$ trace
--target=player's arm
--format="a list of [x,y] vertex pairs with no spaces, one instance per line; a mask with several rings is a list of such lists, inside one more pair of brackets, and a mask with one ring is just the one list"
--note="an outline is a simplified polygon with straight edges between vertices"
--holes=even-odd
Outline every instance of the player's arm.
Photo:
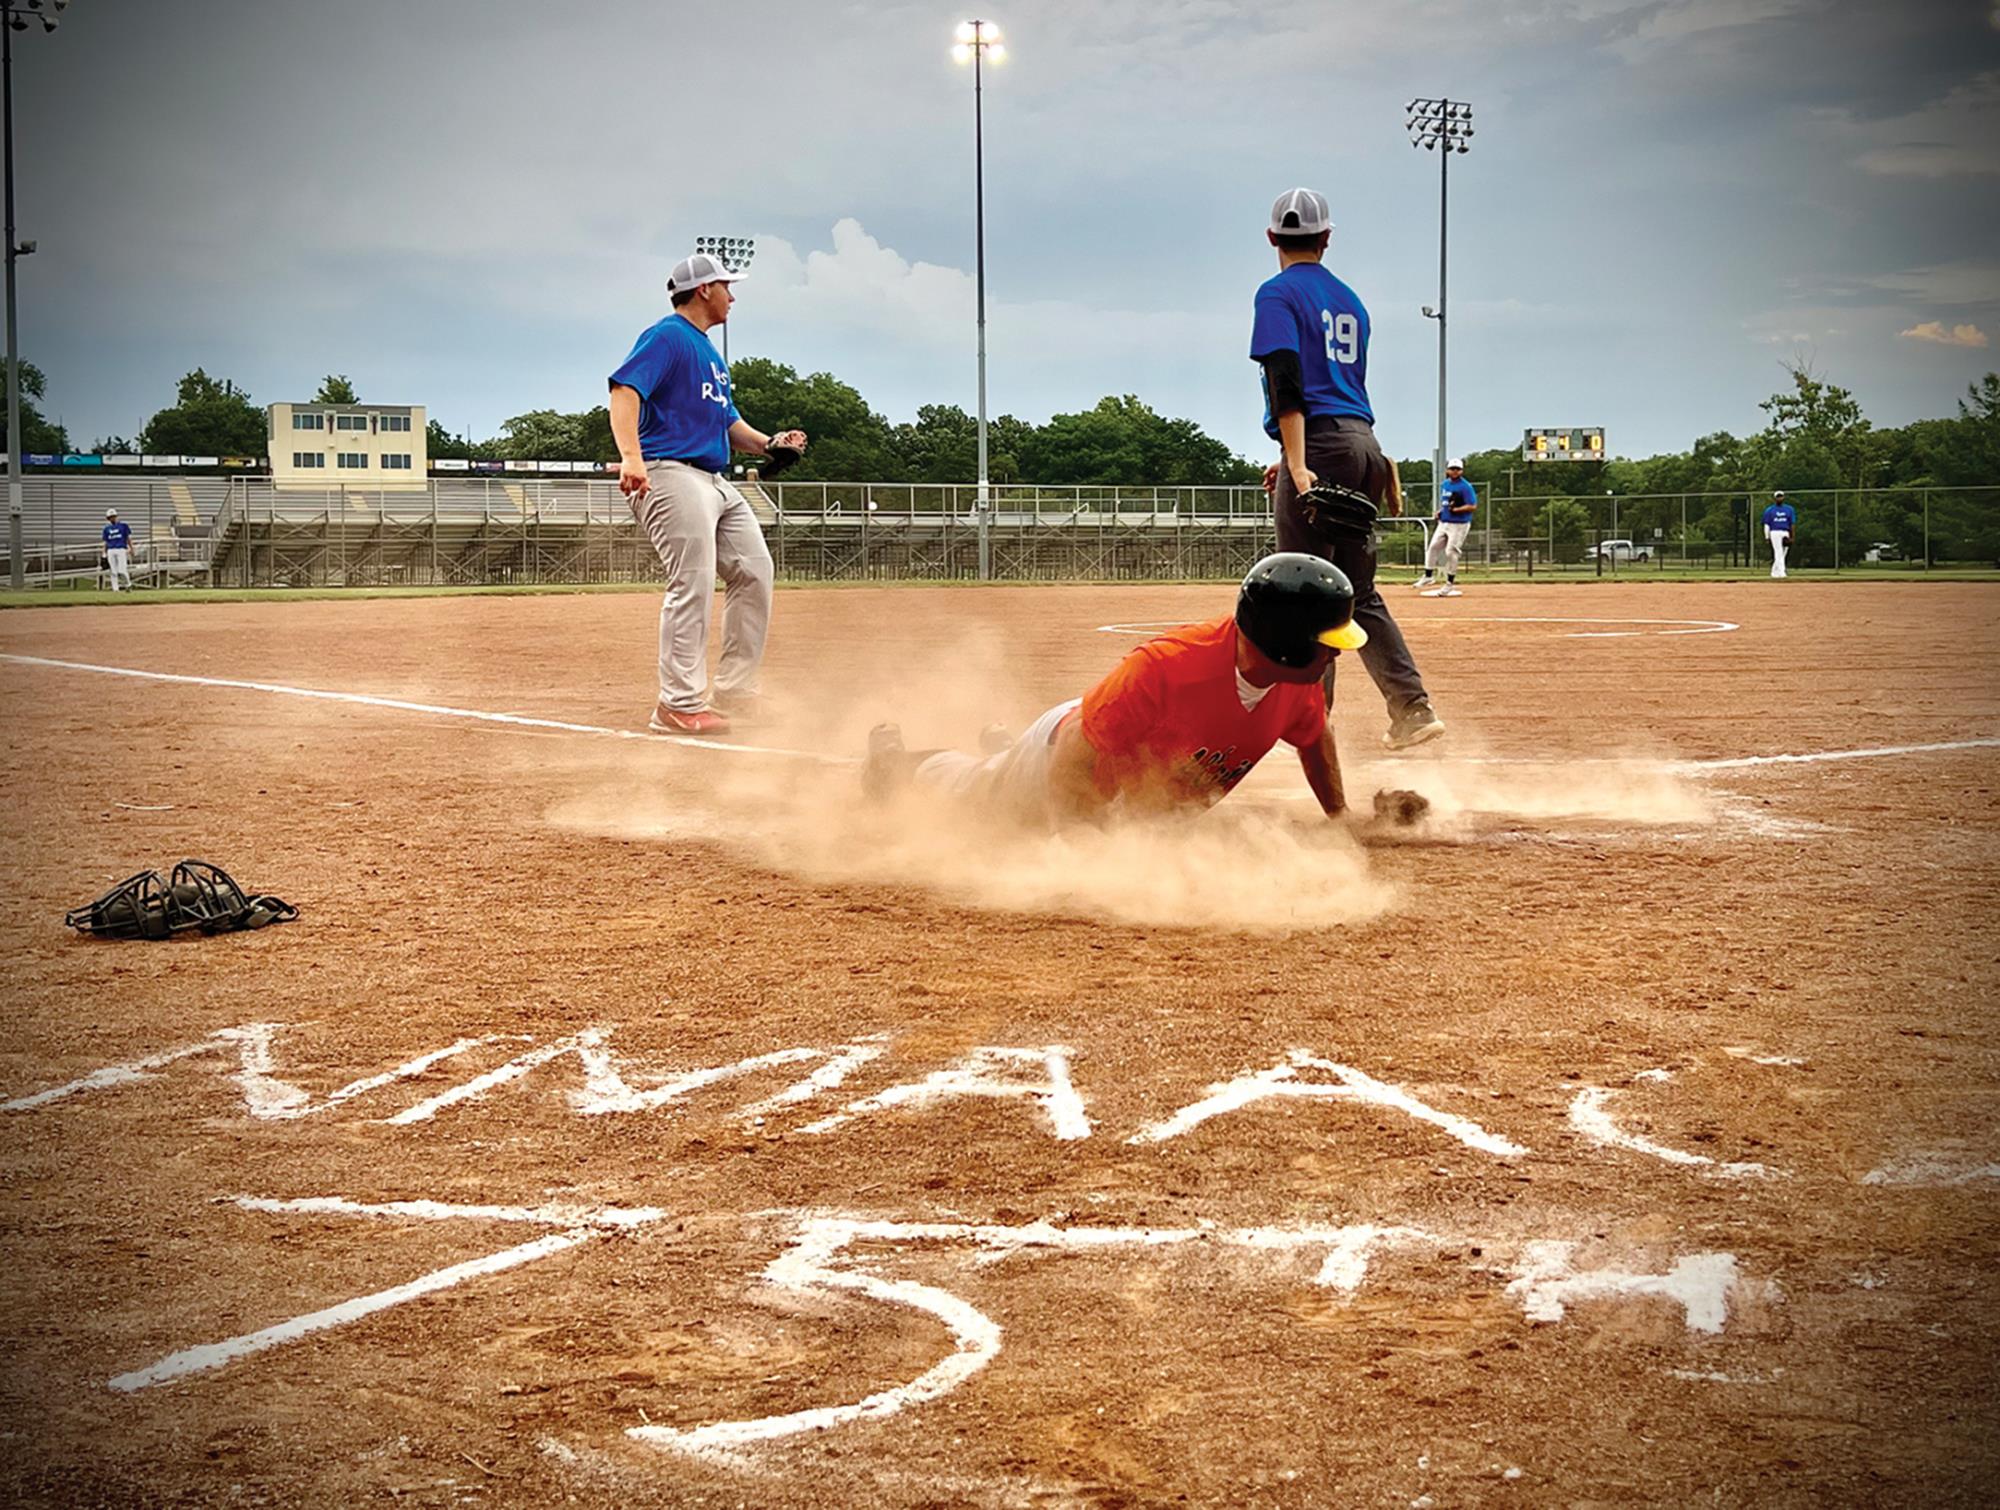
[[1337,752],[1331,728],[1323,724],[1315,741],[1299,748],[1299,759],[1308,784],[1328,818],[1337,818],[1346,815],[1347,805]]
[[1307,467],[1305,457],[1305,402],[1301,364],[1297,351],[1279,347],[1256,358],[1262,368],[1269,407],[1279,426],[1283,465],[1298,491],[1304,492],[1317,480]]
[[645,492],[649,485],[639,434],[641,395],[633,388],[613,381],[609,389],[608,408],[611,430],[620,460],[618,484],[621,492],[628,495]]

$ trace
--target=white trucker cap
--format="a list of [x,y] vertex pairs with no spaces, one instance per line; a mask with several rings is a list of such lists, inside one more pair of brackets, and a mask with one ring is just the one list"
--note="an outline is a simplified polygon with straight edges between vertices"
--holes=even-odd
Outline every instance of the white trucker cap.
[[709,254],[698,252],[676,264],[669,275],[667,290],[670,296],[715,282],[735,282],[747,277],[746,273],[731,270],[719,259]]
[[1446,465],[1447,469],[1456,469],[1463,470],[1464,463],[1462,458],[1452,458],[1447,461]]
[[1270,229],[1273,233],[1283,235],[1307,235],[1330,231],[1333,227],[1326,198],[1315,191],[1304,188],[1295,188],[1278,197],[1272,207]]

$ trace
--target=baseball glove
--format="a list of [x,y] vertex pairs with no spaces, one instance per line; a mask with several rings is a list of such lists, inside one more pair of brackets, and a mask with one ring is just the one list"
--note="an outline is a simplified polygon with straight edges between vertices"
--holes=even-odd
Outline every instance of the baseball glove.
[[796,463],[804,453],[798,448],[773,442],[768,444],[764,459],[759,469],[760,479],[768,479],[774,477]]
[[64,924],[95,937],[157,939],[196,929],[207,934],[252,929],[296,919],[299,909],[271,895],[250,895],[223,870],[206,862],[189,859],[176,864],[169,878],[149,870],[124,879],[97,899],[65,914]]
[[1373,532],[1377,519],[1377,506],[1364,494],[1337,484],[1319,483],[1299,496],[1298,511],[1308,524],[1321,531],[1354,534],[1366,537]]

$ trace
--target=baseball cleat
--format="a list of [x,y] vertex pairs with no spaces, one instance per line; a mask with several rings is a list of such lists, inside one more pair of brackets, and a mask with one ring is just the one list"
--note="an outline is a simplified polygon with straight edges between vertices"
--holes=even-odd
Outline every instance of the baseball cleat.
[[1457,586],[1449,584],[1442,588],[1435,590],[1428,595],[1442,598],[1447,597],[1458,597],[1463,595],[1461,590]]
[[661,704],[656,706],[648,725],[650,731],[657,734],[703,737],[725,735],[730,731],[729,720],[710,709],[687,711],[676,710]]
[[1435,583],[1435,578],[1427,573],[1411,584],[1412,588],[1420,591],[1432,587]]
[[892,723],[876,725],[869,733],[861,777],[864,796],[872,800],[879,800],[888,796],[900,785],[905,772],[906,749],[899,725]]
[[1012,731],[1004,724],[996,722],[984,727],[979,733],[977,746],[981,754],[991,756],[1006,750],[1012,745],[1014,738]]
[[1425,699],[1411,704],[1393,720],[1390,728],[1383,736],[1383,745],[1392,750],[1407,749],[1442,736],[1446,727]]
[[715,712],[735,724],[762,725],[770,721],[771,715],[767,697],[755,691],[716,695],[711,702]]

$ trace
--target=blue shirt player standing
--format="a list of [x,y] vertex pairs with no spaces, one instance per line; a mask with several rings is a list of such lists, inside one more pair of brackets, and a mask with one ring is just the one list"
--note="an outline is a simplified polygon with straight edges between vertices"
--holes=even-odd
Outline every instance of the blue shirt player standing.
[[[1477,505],[1476,491],[1463,475],[1464,466],[1462,458],[1452,458],[1446,464],[1446,480],[1440,485],[1437,512],[1426,550],[1424,573],[1413,585],[1428,596],[1455,597],[1463,595],[1455,582],[1455,574]],[[1436,573],[1441,564],[1446,577],[1442,585],[1436,585]]]
[[1780,490],[1773,493],[1773,502],[1764,510],[1761,522],[1772,552],[1773,563],[1770,575],[1776,580],[1786,577],[1786,559],[1794,537],[1797,517],[1796,510],[1787,502],[1785,493]]
[[108,509],[105,516],[107,521],[101,532],[102,548],[111,588],[114,592],[129,589],[132,585],[129,567],[130,527],[121,521],[115,509]]
[[[1354,590],[1353,617],[1368,637],[1358,655],[1386,702],[1391,721],[1383,742],[1401,750],[1444,733],[1405,640],[1376,586],[1376,547],[1373,531],[1354,522],[1355,511],[1372,521],[1377,504],[1400,514],[1401,498],[1394,466],[1377,443],[1366,383],[1370,321],[1358,294],[1321,264],[1333,230],[1326,198],[1302,187],[1281,194],[1273,206],[1266,237],[1277,253],[1278,271],[1256,290],[1250,357],[1263,369],[1265,432],[1281,444],[1282,458],[1265,470],[1264,487],[1272,497],[1279,551],[1309,553],[1329,560],[1346,574]],[[1313,499],[1315,488],[1356,509],[1323,509]],[[1328,668],[1327,702],[1331,707],[1333,670]]]

